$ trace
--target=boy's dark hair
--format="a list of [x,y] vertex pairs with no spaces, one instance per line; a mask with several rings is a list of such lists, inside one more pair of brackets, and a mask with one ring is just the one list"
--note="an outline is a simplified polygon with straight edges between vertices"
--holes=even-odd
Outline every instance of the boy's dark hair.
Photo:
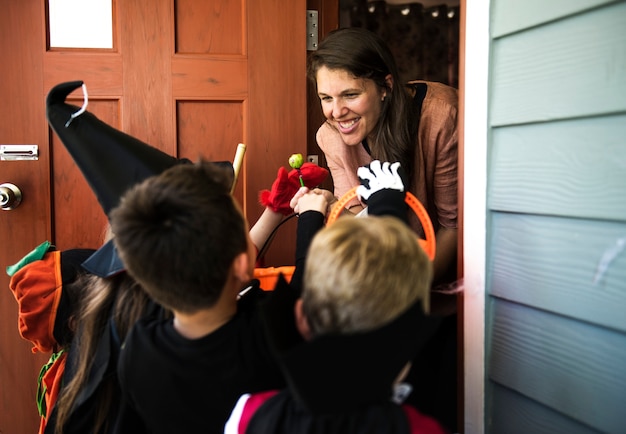
[[194,164],[179,164],[145,181],[129,190],[109,216],[115,244],[128,271],[153,299],[165,307],[187,313],[212,306],[220,296],[233,261],[237,255],[247,250],[247,223],[238,205],[230,192],[233,179],[232,169],[205,161]]

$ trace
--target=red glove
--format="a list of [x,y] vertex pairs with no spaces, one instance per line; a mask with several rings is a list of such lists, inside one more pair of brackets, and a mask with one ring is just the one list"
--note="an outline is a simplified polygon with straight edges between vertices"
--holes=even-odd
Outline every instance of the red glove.
[[272,185],[271,190],[262,190],[259,194],[259,200],[262,205],[282,214],[287,216],[293,212],[289,203],[301,186],[299,179],[301,175],[306,187],[313,188],[318,185],[329,175],[327,170],[315,164],[307,162],[303,164],[299,171],[293,168],[289,173],[282,165],[278,170],[277,177]]

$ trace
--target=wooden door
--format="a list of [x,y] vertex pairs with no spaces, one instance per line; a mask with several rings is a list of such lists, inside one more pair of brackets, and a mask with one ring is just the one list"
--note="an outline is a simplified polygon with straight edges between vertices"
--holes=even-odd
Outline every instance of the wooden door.
[[[286,166],[289,154],[296,152],[306,153],[306,110],[305,43],[306,0],[240,0],[155,0],[113,1],[113,50],[60,49],[48,48],[45,0],[0,0],[0,53],[2,57],[0,88],[0,144],[35,144],[40,148],[37,161],[0,161],[0,183],[11,182],[23,190],[23,203],[14,210],[0,212],[0,264],[3,270],[44,240],[50,240],[61,249],[100,246],[106,219],[96,199],[58,138],[49,130],[45,116],[45,98],[51,87],[63,81],[84,80],[89,93],[89,111],[108,123],[174,156],[232,161],[239,141],[248,146],[236,193],[251,224],[263,211],[258,202],[258,190],[270,187],[279,166]],[[31,345],[17,335],[17,305],[8,288],[8,276],[2,271],[0,281],[0,343],[0,432],[14,434],[37,432],[38,421],[35,399],[37,373],[49,355],[31,354]],[[268,253],[266,265],[292,264],[295,225],[291,222],[281,228]],[[83,95],[75,91],[69,101],[81,106]]]

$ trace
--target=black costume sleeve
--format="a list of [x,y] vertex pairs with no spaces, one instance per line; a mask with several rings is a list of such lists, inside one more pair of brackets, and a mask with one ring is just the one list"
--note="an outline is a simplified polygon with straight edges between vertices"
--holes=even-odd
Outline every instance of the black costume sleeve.
[[405,194],[407,193],[392,189],[384,189],[377,192],[373,193],[367,202],[368,208],[368,215],[378,215],[376,216],[389,215],[394,216],[400,219],[408,225],[408,207],[405,201]]
[[299,215],[298,219],[296,245],[295,270],[291,280],[290,285],[299,295],[302,290],[302,283],[305,265],[305,261],[309,246],[314,236],[324,225],[324,215],[317,211],[307,211]]

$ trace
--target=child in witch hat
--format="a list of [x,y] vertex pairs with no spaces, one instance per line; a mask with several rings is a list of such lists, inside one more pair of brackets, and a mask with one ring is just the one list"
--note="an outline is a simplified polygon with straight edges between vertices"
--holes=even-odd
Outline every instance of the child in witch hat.
[[91,249],[73,249],[62,251],[57,250],[48,240],[35,248],[14,265],[7,267],[7,272],[10,277],[9,286],[18,304],[18,326],[20,334],[23,338],[33,343],[33,352],[52,353],[49,362],[41,368],[37,393],[37,405],[41,419],[39,433],[44,432],[62,386],[62,378],[66,367],[67,353],[76,329],[76,317],[84,290],[79,277],[87,272],[79,265],[95,251]]

